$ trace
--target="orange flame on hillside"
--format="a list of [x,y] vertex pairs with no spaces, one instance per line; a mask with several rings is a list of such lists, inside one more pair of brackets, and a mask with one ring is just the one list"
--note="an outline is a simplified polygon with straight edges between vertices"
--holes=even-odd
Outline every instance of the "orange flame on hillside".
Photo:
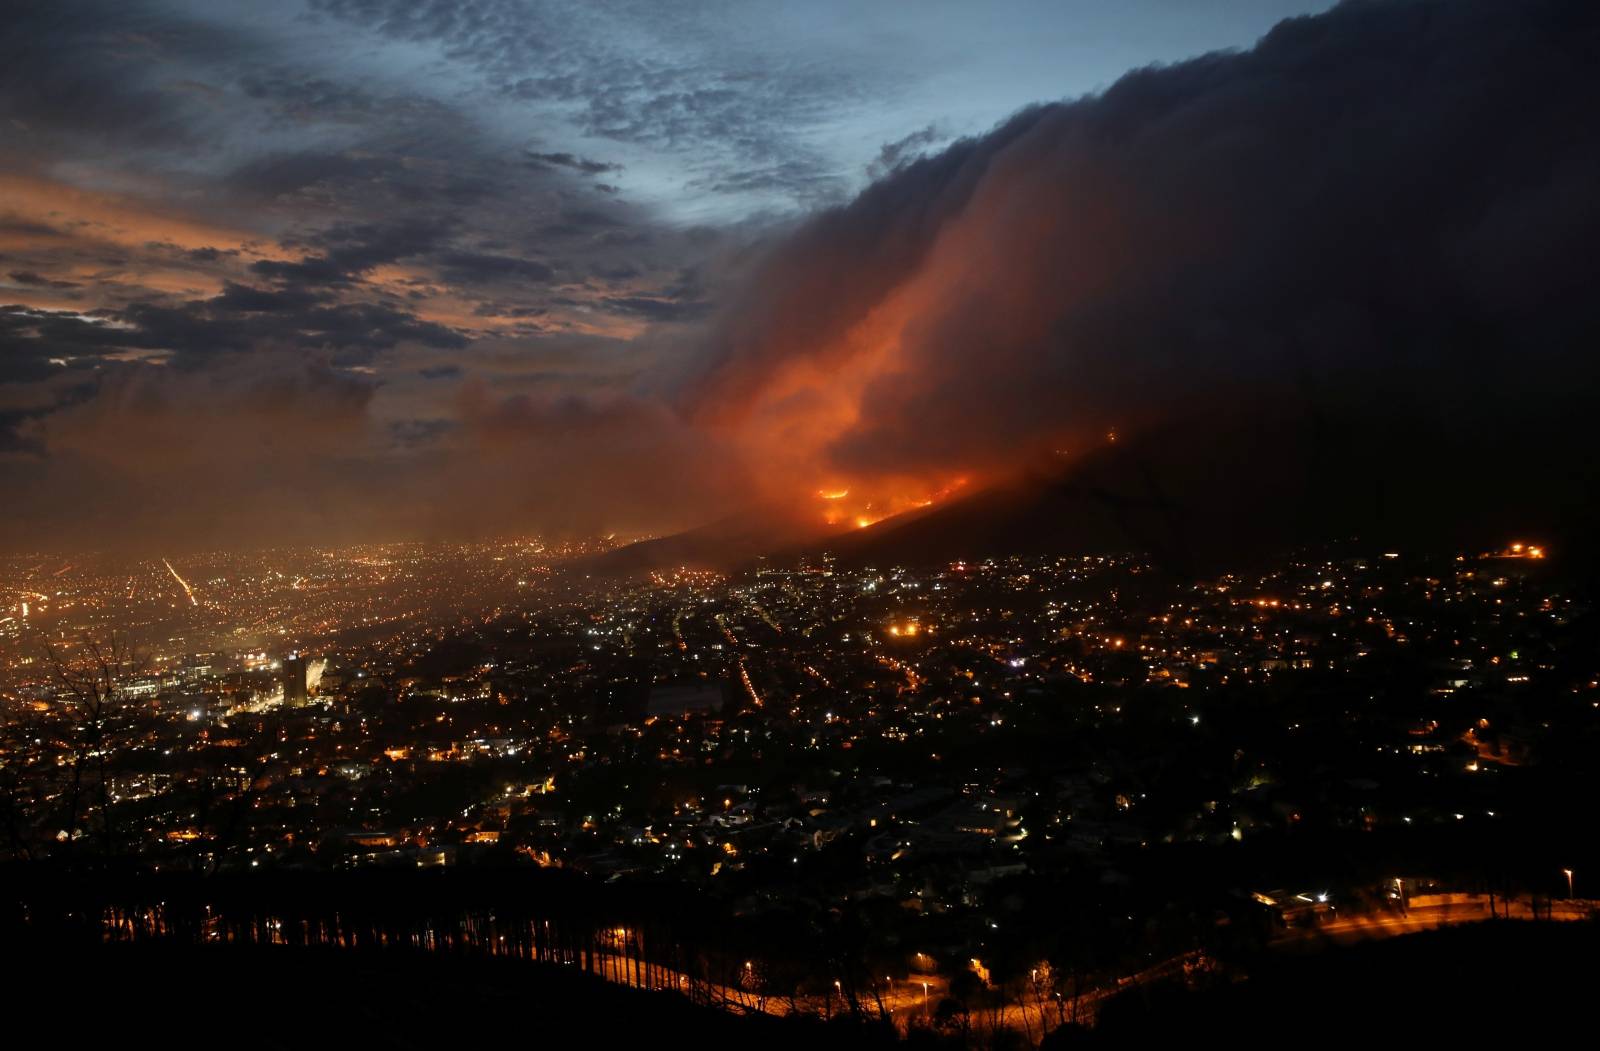
[[858,529],[866,528],[886,519],[911,511],[929,507],[944,501],[967,485],[969,480],[963,475],[934,490],[914,488],[903,485],[886,487],[872,493],[870,498],[864,495],[855,500],[850,500],[852,489],[818,489],[816,496],[827,503],[822,517],[828,525],[836,526],[846,523]]

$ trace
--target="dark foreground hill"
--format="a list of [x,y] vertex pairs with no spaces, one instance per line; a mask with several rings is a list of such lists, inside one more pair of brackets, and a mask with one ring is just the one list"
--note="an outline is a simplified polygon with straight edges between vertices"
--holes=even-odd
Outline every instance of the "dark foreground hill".
[[9,1047],[213,1047],[258,1049],[359,1048],[545,1047],[746,1049],[869,1048],[893,1044],[881,1034],[808,1020],[739,1015],[693,1004],[677,994],[631,989],[556,966],[524,961],[391,950],[359,950],[279,946],[187,945],[168,942],[11,947],[3,1034]]
[[[189,945],[173,943],[39,945],[12,942],[5,1033],[11,1046],[215,1046],[249,1048],[537,1046],[760,1048],[764,1051],[825,1047],[838,1051],[896,1046],[887,1032],[813,1020],[747,1017],[693,1004],[678,995],[623,988],[561,967],[512,960],[408,951]],[[1600,963],[1600,925],[1498,921],[1350,946],[1273,951],[1246,968],[1249,977],[1191,989],[1176,982],[1134,987],[1102,1006],[1095,1030],[1065,1028],[1048,1036],[1045,1047],[1133,1048],[1200,1045],[1329,1047],[1373,1040],[1416,1046],[1475,1046],[1512,1037],[1530,1043],[1583,1038]],[[985,1034],[954,1029],[916,1035],[912,1044],[950,1048],[983,1046]]]
[[1600,926],[1587,922],[1492,921],[1348,946],[1273,953],[1245,979],[1191,992],[1178,984],[1146,986],[1123,993],[1101,1009],[1098,1027],[1091,1033],[1059,1034],[1056,1046],[1151,1047],[1178,1041],[1226,1041],[1229,1046],[1354,1046],[1373,1040],[1384,1046],[1447,1047],[1484,1046],[1513,1037],[1517,1046],[1537,1046],[1548,1041],[1587,1041],[1592,1024],[1592,997],[1600,971]]

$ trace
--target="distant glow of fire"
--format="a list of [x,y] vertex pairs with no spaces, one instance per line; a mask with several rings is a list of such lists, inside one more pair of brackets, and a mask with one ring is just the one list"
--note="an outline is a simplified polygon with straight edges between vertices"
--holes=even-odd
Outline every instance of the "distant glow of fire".
[[847,487],[842,489],[828,490],[819,490],[818,495],[822,500],[834,501],[843,499],[849,496],[850,491]]

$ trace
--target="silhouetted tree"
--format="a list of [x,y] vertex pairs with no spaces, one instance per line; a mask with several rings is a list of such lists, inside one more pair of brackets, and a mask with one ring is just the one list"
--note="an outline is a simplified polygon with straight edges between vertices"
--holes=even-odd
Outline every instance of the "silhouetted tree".
[[[98,812],[102,859],[112,858],[117,848],[108,769],[115,743],[112,734],[116,718],[126,706],[125,683],[138,666],[127,641],[113,634],[105,641],[86,636],[71,650],[46,643],[46,654],[57,689],[57,698],[72,738],[63,827],[60,836],[68,854],[79,835],[80,820],[87,821],[89,812]],[[85,781],[86,770],[91,780]]]

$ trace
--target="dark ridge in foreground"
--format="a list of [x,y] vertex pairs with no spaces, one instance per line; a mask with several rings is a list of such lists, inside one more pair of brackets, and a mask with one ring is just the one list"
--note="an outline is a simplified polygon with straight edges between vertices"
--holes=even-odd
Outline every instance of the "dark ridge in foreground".
[[1149,1047],[1205,1035],[1241,1046],[1354,1046],[1357,1041],[1409,1039],[1417,1046],[1484,1046],[1489,1037],[1514,1037],[1531,1043],[1588,1030],[1595,979],[1600,975],[1600,927],[1592,922],[1545,922],[1498,920],[1431,931],[1383,941],[1273,954],[1241,981],[1192,991],[1175,982],[1131,989],[1103,1006],[1093,1033],[1058,1033],[1046,1046]]
[[[850,1022],[738,1014],[693,1004],[678,995],[625,988],[567,969],[523,961],[389,949],[360,950],[280,946],[188,945],[159,941],[134,943],[24,942],[9,943],[19,967],[9,982],[10,1037],[50,1039],[62,1046],[205,1042],[254,1049],[372,1046],[429,1049],[495,1041],[552,1046],[808,1049],[825,1046],[840,1051],[908,1046],[987,1047],[992,1037],[957,1027],[918,1032],[906,1043],[885,1029]],[[1179,979],[1131,988],[1100,1007],[1094,1029],[1066,1025],[1047,1034],[1041,1049],[1150,1047],[1226,1040],[1234,1046],[1344,1046],[1376,1036],[1414,1041],[1422,1046],[1481,1045],[1486,1038],[1537,1040],[1584,1031],[1600,945],[1600,925],[1578,922],[1491,921],[1377,942],[1270,952],[1237,976],[1190,988]],[[1016,1033],[993,1046],[1025,1047]]]
[[279,946],[185,945],[167,942],[12,946],[14,960],[28,964],[8,981],[9,1037],[47,1036],[62,1047],[117,1046],[132,1040],[140,1046],[216,1046],[258,1049],[381,1047],[433,1050],[494,1042],[503,1046],[661,1047],[803,1049],[824,1044],[843,1049],[889,1046],[893,1038],[842,1024],[734,1013],[696,1005],[676,994],[631,989],[560,967],[513,960],[431,954],[401,949],[359,950]]

